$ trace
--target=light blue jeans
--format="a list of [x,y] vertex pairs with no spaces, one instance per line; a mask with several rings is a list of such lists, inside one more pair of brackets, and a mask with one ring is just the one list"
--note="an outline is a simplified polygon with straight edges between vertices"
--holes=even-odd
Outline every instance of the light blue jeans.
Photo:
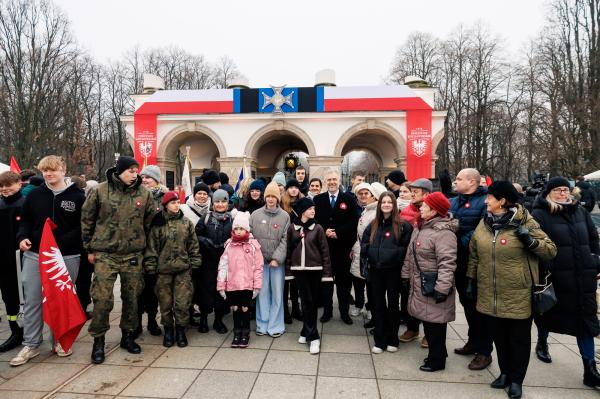
[[257,298],[256,307],[256,332],[270,335],[277,334],[281,334],[285,332],[283,300],[283,292],[285,276],[285,266],[271,267],[267,263],[263,267],[263,278],[262,287]]

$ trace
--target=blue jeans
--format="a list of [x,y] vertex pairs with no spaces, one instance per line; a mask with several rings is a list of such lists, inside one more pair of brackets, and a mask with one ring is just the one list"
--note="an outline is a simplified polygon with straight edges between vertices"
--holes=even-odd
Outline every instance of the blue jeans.
[[[583,334],[585,335],[576,336],[578,346],[581,356],[583,360],[595,360],[595,348],[594,337],[588,334]],[[545,331],[538,327],[538,339],[545,339],[547,340],[549,333]]]
[[281,334],[285,332],[283,298],[283,292],[285,276],[285,266],[271,267],[267,263],[263,267],[263,280],[262,287],[256,301],[256,332],[270,335],[277,334]]

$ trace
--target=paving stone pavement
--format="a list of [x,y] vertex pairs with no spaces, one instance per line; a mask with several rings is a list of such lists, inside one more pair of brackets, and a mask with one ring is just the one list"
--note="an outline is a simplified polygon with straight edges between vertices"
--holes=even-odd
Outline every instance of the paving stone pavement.
[[[19,350],[0,354],[0,399],[148,398],[328,398],[393,398],[404,397],[429,399],[434,397],[470,399],[505,398],[505,392],[491,389],[488,385],[499,372],[496,361],[486,370],[476,372],[466,369],[470,358],[454,355],[453,349],[465,343],[467,328],[462,309],[458,309],[457,320],[449,325],[447,339],[449,355],[446,370],[435,373],[425,373],[417,370],[428,351],[419,347],[418,341],[402,345],[397,353],[371,354],[372,338],[362,326],[362,317],[354,319],[354,326],[345,326],[334,310],[334,319],[320,326],[322,337],[321,354],[309,355],[307,346],[296,343],[302,323],[295,321],[281,338],[251,335],[249,349],[230,349],[231,333],[220,335],[214,332],[202,335],[193,329],[188,330],[189,348],[163,348],[162,337],[152,337],[145,331],[137,341],[142,347],[142,355],[131,355],[117,346],[121,335],[118,327],[120,306],[118,285],[115,290],[115,310],[111,316],[111,329],[107,335],[107,356],[104,365],[91,365],[89,359],[92,341],[85,326],[75,344],[72,357],[59,358],[51,354],[48,342],[43,343],[42,354],[25,365],[14,368],[7,363]],[[524,398],[599,398],[599,393],[582,385],[582,368],[575,339],[567,336],[550,335],[550,349],[554,362],[549,365],[542,363],[532,353],[524,390]],[[3,306],[0,305],[0,341],[10,336]],[[232,326],[231,315],[224,320],[228,326]],[[536,337],[534,326],[532,341]]]

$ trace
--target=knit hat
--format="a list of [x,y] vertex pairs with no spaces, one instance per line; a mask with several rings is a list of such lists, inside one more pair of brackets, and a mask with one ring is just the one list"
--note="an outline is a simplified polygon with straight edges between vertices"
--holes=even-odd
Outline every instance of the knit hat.
[[570,184],[568,180],[565,178],[561,176],[557,176],[550,178],[546,184],[541,194],[545,198],[550,192],[552,190],[559,187],[569,187],[570,189]]
[[511,204],[517,204],[519,199],[519,195],[516,189],[511,182],[507,181],[497,180],[491,184],[488,188],[488,194],[494,196],[497,200],[506,199],[507,202]]
[[220,172],[218,173],[220,181],[223,184],[229,184],[229,178],[227,174],[223,172]]
[[425,196],[423,201],[432,209],[436,211],[440,216],[445,217],[450,209],[450,203],[446,197],[440,192],[434,192]]
[[315,204],[312,199],[311,199],[307,197],[304,197],[297,200],[293,207],[295,213],[300,217],[304,212],[310,208],[315,206]]
[[374,197],[374,193],[373,192],[370,184],[366,182],[362,182],[356,186],[353,190],[354,195],[358,195],[358,192],[365,189],[369,190],[369,191]]
[[194,186],[193,191],[194,197],[199,191],[203,191],[207,193],[208,194],[210,193],[210,189],[207,184],[203,183],[204,182],[199,182]]
[[209,186],[221,181],[218,173],[216,171],[212,170],[206,170],[201,177],[202,182],[203,182]]
[[161,178],[161,173],[160,168],[156,165],[146,165],[148,166],[144,167],[140,173],[140,176],[145,176],[149,177],[153,179],[158,183],[160,184],[161,181],[160,176]]
[[120,156],[117,161],[116,166],[116,175],[118,176],[120,175],[126,170],[133,166],[135,166],[139,167],[139,163],[132,157],[128,156]]
[[249,190],[259,190],[263,193],[265,189],[265,185],[263,181],[259,179],[255,180],[250,184]]
[[248,212],[237,212],[237,213],[233,221],[232,228],[233,229],[240,227],[249,232],[250,230],[249,222],[250,218],[250,213]]
[[285,176],[283,172],[277,172],[273,177],[272,181],[279,185],[285,186],[286,184],[286,180]]
[[167,191],[169,192],[165,193],[161,201],[161,203],[164,207],[165,206],[170,202],[175,200],[179,200],[179,195],[174,191]]
[[285,188],[286,190],[291,187],[295,187],[299,189],[300,187],[300,185],[297,179],[293,178],[292,178],[288,180],[285,186]]
[[407,181],[404,174],[401,170],[398,169],[393,171],[388,175],[388,179],[392,181],[395,185],[400,185],[406,181]]
[[409,186],[411,188],[420,188],[428,192],[429,193],[433,192],[433,185],[431,181],[427,179],[423,178],[420,178],[410,183]]
[[267,185],[265,189],[264,196],[265,200],[268,196],[273,196],[277,199],[278,203],[281,199],[281,196],[280,191],[278,185],[275,181],[273,181]]
[[373,182],[375,183],[371,183],[371,191],[376,199],[379,200],[380,195],[387,191],[386,187],[382,184],[378,182]]
[[224,201],[228,202],[229,201],[229,197],[228,192],[222,189],[219,189],[215,191],[212,196],[212,202],[214,203],[220,201]]

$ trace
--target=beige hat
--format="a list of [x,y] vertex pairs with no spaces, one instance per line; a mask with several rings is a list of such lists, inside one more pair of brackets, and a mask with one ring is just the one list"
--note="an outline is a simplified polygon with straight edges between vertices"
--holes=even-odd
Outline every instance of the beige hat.
[[278,185],[275,181],[272,181],[266,186],[264,194],[264,196],[265,200],[267,196],[273,196],[280,202],[281,198],[281,194]]
[[379,198],[384,192],[388,191],[384,185],[378,182],[373,182],[375,183],[371,183],[371,191],[376,199],[379,200]]

